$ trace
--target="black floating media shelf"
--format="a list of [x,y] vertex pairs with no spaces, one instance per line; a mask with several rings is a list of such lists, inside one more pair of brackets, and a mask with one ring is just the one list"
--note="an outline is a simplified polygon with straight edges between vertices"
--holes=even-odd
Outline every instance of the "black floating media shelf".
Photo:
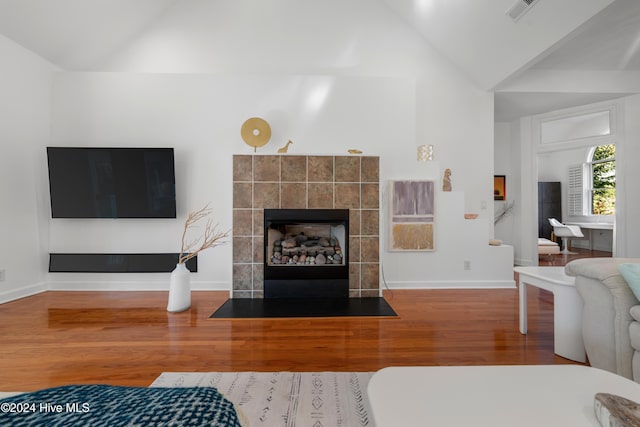
[[[166,273],[174,270],[178,260],[179,253],[92,253],[50,253],[49,272],[84,273]],[[197,272],[197,255],[185,263],[190,272]]]

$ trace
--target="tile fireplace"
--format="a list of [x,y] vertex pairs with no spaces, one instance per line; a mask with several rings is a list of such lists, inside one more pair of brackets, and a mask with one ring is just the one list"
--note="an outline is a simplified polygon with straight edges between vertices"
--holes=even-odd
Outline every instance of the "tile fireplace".
[[[302,269],[303,275],[312,275],[311,271],[341,273],[340,277],[329,277],[340,282],[340,295],[344,295],[345,289],[344,273],[347,272],[346,291],[349,298],[376,297],[380,295],[379,277],[379,158],[373,156],[233,155],[233,249],[232,298],[272,298],[270,286],[272,280],[280,280],[287,270]],[[303,252],[293,254],[293,248],[302,246],[301,242],[292,247],[289,256],[280,251],[278,263],[287,255],[286,265],[268,265],[269,259],[275,255],[270,251],[269,237],[265,235],[265,213],[271,210],[292,210],[297,211],[336,210],[347,216],[344,241],[331,242],[331,237],[337,240],[342,219],[324,216],[310,221],[313,228],[329,225],[329,231],[314,231],[315,242],[311,246],[321,246],[319,239],[329,234],[329,242],[334,254],[339,250],[341,264],[334,264],[336,257],[329,250],[322,254],[319,266],[316,258],[311,265],[312,250],[306,250],[304,261],[310,264],[297,265]],[[294,227],[290,232],[285,226],[294,225],[297,221],[279,219],[271,223],[283,236],[297,232]],[[298,258],[295,265],[288,263],[296,254]],[[326,263],[331,255],[331,264]]]

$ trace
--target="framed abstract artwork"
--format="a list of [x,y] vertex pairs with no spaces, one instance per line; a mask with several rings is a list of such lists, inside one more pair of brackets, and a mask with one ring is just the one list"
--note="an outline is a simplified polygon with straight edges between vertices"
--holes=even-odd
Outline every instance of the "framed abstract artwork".
[[506,175],[494,175],[494,200],[506,200]]
[[434,229],[435,209],[435,180],[400,180],[398,181],[390,181],[390,210],[389,221],[390,225],[389,246],[389,251],[435,251]]

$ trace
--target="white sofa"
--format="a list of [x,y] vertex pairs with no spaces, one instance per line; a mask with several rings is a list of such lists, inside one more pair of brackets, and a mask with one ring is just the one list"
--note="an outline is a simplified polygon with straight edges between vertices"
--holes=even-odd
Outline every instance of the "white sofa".
[[618,265],[622,263],[640,263],[639,258],[586,258],[572,261],[565,266],[565,274],[576,277],[575,286],[584,303],[583,320],[583,338],[588,359],[591,366],[613,372],[640,383],[640,303],[618,271]]

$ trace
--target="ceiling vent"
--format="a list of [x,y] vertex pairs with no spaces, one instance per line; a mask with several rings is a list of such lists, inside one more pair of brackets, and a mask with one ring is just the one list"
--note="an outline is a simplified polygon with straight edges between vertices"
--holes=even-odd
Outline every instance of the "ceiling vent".
[[515,21],[517,21],[539,1],[537,0],[519,0],[505,13],[509,16]]

